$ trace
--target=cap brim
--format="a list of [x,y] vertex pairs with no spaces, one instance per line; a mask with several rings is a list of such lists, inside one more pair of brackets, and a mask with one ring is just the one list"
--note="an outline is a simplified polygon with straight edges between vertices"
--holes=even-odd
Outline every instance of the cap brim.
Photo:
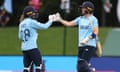
[[87,8],[85,6],[81,5],[80,4],[80,8]]

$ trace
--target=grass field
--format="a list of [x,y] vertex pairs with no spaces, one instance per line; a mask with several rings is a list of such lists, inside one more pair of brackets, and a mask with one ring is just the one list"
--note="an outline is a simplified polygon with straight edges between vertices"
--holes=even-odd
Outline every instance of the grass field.
[[[72,27],[65,29],[67,30],[66,35],[66,46],[64,50],[64,27],[52,27],[46,30],[40,30],[38,31],[39,35],[38,40],[38,45],[40,49],[42,54],[45,55],[63,55],[63,54],[65,50],[65,55],[76,55],[77,53],[78,40],[76,39],[78,38],[77,27]],[[20,41],[18,39],[18,28],[16,27],[9,27],[7,28],[0,28],[0,55],[21,55],[20,45]],[[112,28],[100,28],[100,39],[103,45],[107,34],[108,34],[108,31]]]

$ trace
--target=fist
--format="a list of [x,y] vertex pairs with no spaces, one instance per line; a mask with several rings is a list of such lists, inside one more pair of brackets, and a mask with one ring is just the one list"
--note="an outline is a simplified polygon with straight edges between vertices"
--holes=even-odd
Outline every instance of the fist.
[[54,20],[55,22],[56,16],[54,13],[53,15],[49,15],[49,20],[53,22]]
[[56,14],[56,21],[58,21],[62,20],[60,13],[56,13],[55,16]]
[[58,21],[60,21],[62,19],[59,13],[55,13],[57,14],[49,15],[49,20],[53,22]]

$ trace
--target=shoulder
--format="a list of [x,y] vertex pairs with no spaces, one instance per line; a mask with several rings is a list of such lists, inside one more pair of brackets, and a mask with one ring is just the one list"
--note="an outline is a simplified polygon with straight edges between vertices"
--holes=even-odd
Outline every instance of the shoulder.
[[19,25],[20,26],[24,24],[24,20],[20,22]]
[[84,18],[84,16],[79,16],[75,19],[80,19]]
[[20,22],[19,26],[26,25],[31,25],[32,22],[35,22],[33,20],[29,18],[25,18],[24,20]]
[[38,21],[34,19],[30,19],[31,23],[38,23]]
[[98,19],[93,15],[91,16],[92,22],[94,25],[94,26],[98,26],[99,22],[98,24]]
[[97,16],[96,18],[93,14],[91,17],[93,21],[98,21]]
[[29,18],[25,18],[22,22],[30,23],[31,22],[35,22],[36,20]]
[[28,18],[24,20],[24,23],[31,25],[39,23],[38,22],[38,21],[34,19]]
[[73,20],[76,22],[77,21],[81,21],[79,20],[83,17],[81,16],[77,17]]

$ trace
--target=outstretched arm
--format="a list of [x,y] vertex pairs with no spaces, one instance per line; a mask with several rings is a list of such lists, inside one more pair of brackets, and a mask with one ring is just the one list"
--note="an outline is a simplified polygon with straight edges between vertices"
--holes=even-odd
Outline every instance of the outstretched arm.
[[36,28],[40,29],[44,29],[42,30],[47,29],[52,25],[52,21],[49,20],[48,22],[44,23],[39,23],[35,25],[37,25]]
[[66,26],[76,26],[75,22],[73,21],[68,21],[61,19],[63,20],[60,20],[61,23]]
[[56,21],[54,13],[53,15],[49,15],[48,20],[49,18],[49,21],[45,23],[41,23],[34,20],[33,22],[34,22],[33,26],[31,27],[38,29],[47,29],[51,26],[54,21]]
[[77,24],[73,21],[67,21],[61,18],[60,14],[58,13],[56,13],[56,17],[58,21],[62,23],[63,25],[68,26],[76,26]]

